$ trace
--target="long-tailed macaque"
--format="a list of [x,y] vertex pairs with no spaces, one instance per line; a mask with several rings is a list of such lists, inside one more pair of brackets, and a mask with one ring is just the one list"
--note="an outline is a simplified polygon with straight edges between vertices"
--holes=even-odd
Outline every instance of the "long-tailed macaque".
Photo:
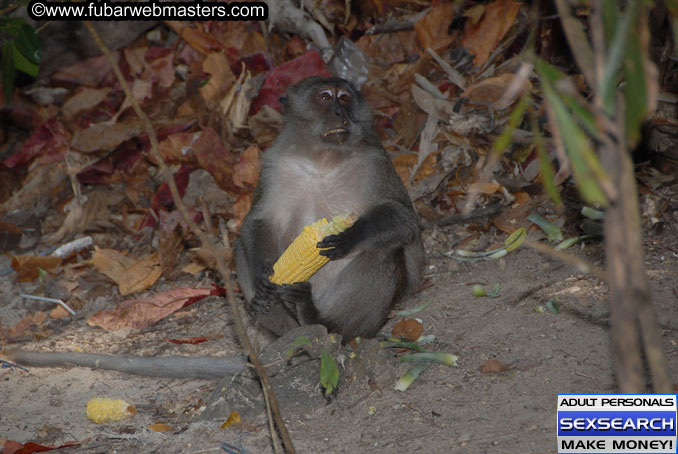
[[[418,287],[424,255],[417,217],[407,192],[382,146],[374,129],[372,113],[365,99],[349,82],[338,78],[310,77],[291,87],[282,101],[285,123],[283,131],[263,156],[261,172],[252,207],[241,228],[239,238],[235,244],[235,257],[239,283],[253,313],[262,325],[279,335],[296,324],[321,323],[347,340],[357,336],[372,337],[382,326],[389,311],[398,297]],[[269,281],[273,264],[305,226],[321,218],[329,218],[340,213],[353,213],[359,216],[354,225],[342,233],[325,238],[316,246],[329,249],[320,251],[331,260],[306,283],[278,286]]]

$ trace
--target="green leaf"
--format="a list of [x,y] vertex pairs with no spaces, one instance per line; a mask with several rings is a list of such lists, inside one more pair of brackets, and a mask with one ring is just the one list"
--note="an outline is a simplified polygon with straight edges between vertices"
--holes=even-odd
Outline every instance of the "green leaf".
[[437,352],[426,352],[424,353],[418,353],[408,354],[401,356],[400,361],[403,362],[433,362],[438,363],[449,366],[457,366],[457,356],[449,353]]
[[615,27],[619,21],[619,6],[617,2],[611,1],[603,1],[599,3],[602,5],[602,17],[606,43],[611,43],[613,36]]
[[29,60],[19,51],[14,43],[12,43],[13,62],[16,69],[21,71],[34,77],[38,75],[39,70],[39,66],[33,63]]
[[0,81],[2,85],[4,98],[7,105],[11,104],[14,85],[14,73],[13,50],[13,46],[12,42],[6,42],[2,48],[2,58],[0,62],[1,68],[1,77]]
[[588,138],[577,125],[550,82],[552,75],[549,65],[538,59],[535,65],[542,81],[542,89],[547,100],[553,111],[555,118],[555,125],[558,129],[566,152],[570,160],[571,167],[581,195],[587,203],[598,203],[604,206],[607,205],[607,199],[602,189],[603,184],[609,184],[609,178],[600,164],[598,159]]
[[637,13],[638,0],[630,0],[624,13],[621,19],[616,25],[603,69],[603,71],[598,89],[603,106],[604,111],[609,115],[613,115],[615,110],[618,74],[623,62],[629,36],[629,31]]
[[34,29],[26,23],[25,23],[20,26],[17,36],[13,39],[19,52],[27,59],[34,64],[38,66],[41,61],[42,55],[40,42]]
[[472,289],[473,295],[477,297],[498,297],[500,289],[500,285],[496,283],[496,285],[490,292],[486,291],[484,287],[480,285],[474,285]]
[[563,235],[561,230],[557,226],[535,213],[531,213],[527,218],[527,220],[537,225],[548,237],[548,241],[552,243],[559,242],[563,240]]
[[594,58],[593,51],[588,41],[587,35],[580,21],[572,13],[570,3],[566,0],[555,0],[560,19],[561,24],[570,48],[577,64],[586,78],[587,82],[591,85],[595,83],[594,62]]
[[557,296],[555,296],[549,300],[546,304],[546,308],[553,313],[557,315],[560,311]]
[[581,214],[586,217],[590,219],[597,220],[604,220],[606,214],[602,211],[593,209],[593,208],[587,206],[583,206],[581,210]]
[[583,105],[576,99],[568,93],[561,93],[562,98],[566,105],[571,110],[578,122],[591,136],[595,138],[599,136],[600,132],[596,123],[594,114],[592,112],[590,107]]
[[593,239],[597,237],[594,235],[580,235],[582,236],[572,237],[564,240],[554,247],[555,250],[565,250],[574,245],[586,240]]
[[629,148],[634,147],[640,139],[642,122],[645,120],[648,112],[648,89],[647,84],[655,83],[655,80],[646,80],[646,72],[645,64],[652,65],[653,63],[646,60],[644,53],[643,44],[641,40],[639,30],[637,28],[632,31],[632,39],[629,40],[626,50],[626,56],[624,62],[624,70],[626,83],[624,87],[625,107],[625,129]]
[[404,341],[384,341],[380,342],[380,346],[384,349],[389,348],[405,348],[417,351],[418,352],[426,352],[426,350],[422,347],[416,343],[408,341]]
[[396,314],[396,316],[405,317],[409,316],[413,314],[421,311],[428,307],[433,301],[433,297],[423,304],[412,309],[400,311]]
[[516,249],[521,246],[524,241],[526,237],[526,231],[524,227],[520,227],[508,236],[505,242],[506,252],[510,252]]
[[415,364],[395,383],[395,389],[399,391],[404,391],[420,376],[422,372],[428,368],[431,364],[427,362],[420,362]]
[[562,206],[562,200],[555,182],[555,171],[553,165],[549,156],[545,149],[544,141],[537,124],[536,118],[532,117],[531,122],[531,126],[533,134],[535,146],[540,165],[542,186],[543,185],[546,192],[556,205]]
[[335,358],[330,355],[324,348],[321,352],[321,369],[320,373],[321,377],[321,384],[325,390],[325,395],[328,396],[337,389],[339,378],[339,370]]
[[311,347],[312,344],[308,337],[304,336],[299,336],[286,351],[286,356],[289,358],[293,356],[295,351],[303,347]]
[[513,135],[516,129],[523,117],[527,106],[530,99],[530,95],[525,95],[520,100],[511,113],[509,119],[508,124],[493,144],[493,151],[498,154],[502,154],[509,146],[513,140]]

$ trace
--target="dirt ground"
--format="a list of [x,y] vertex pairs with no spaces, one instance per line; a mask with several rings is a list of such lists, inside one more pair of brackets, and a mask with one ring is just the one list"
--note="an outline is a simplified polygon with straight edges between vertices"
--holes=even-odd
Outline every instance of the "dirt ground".
[[[450,244],[467,233],[465,225],[424,232],[428,255],[424,290],[395,309],[413,308],[431,299],[433,304],[415,315],[424,325],[424,334],[436,335],[430,350],[458,354],[458,367],[432,366],[404,393],[390,386],[347,391],[341,385],[337,396],[308,414],[284,413],[296,450],[301,453],[518,453],[540,453],[556,451],[556,393],[614,393],[616,389],[609,348],[608,288],[604,283],[560,262],[523,247],[496,261],[461,263],[443,256]],[[222,441],[244,448],[249,453],[273,452],[266,424],[245,418],[241,424],[219,429],[224,420],[204,421],[199,418],[217,382],[135,377],[119,373],[78,368],[4,368],[0,370],[0,437],[17,441],[57,445],[76,440],[82,444],[59,451],[73,453],[220,453]],[[21,346],[36,350],[73,350],[150,355],[230,355],[239,353],[227,303],[223,298],[210,297],[141,332],[107,332],[88,326],[82,314],[73,320],[48,322],[49,335],[40,340],[29,339]],[[678,382],[678,310],[676,302],[678,236],[669,227],[662,233],[648,232],[645,241],[647,267],[663,333],[671,377]],[[21,299],[18,293],[34,291],[36,284],[16,284],[10,275],[0,278],[0,318],[4,327],[11,326],[29,311],[50,306]],[[95,396],[121,398],[136,406],[138,414],[120,423],[97,425],[86,420],[85,403]],[[602,267],[602,243],[590,243],[572,252]],[[499,282],[500,292],[497,298],[476,298],[471,293],[473,283],[492,287]],[[211,341],[197,345],[175,345],[164,339],[208,335]],[[492,358],[510,366],[506,372],[483,373],[480,367]],[[539,312],[534,309],[557,295],[561,313]],[[160,289],[180,285],[208,285],[184,277],[182,282],[160,282]],[[147,428],[152,423],[168,423],[174,430],[160,433]],[[102,295],[95,305],[108,306],[114,297]],[[502,241],[485,233],[481,240],[489,244]],[[9,265],[4,258],[0,270]]]

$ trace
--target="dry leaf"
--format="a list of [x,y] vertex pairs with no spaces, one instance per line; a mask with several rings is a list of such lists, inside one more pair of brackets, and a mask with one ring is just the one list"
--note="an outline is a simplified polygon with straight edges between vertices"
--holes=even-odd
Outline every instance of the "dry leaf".
[[252,203],[253,197],[253,193],[249,191],[240,194],[237,198],[233,205],[233,213],[237,226],[241,225],[245,217],[249,211]]
[[204,86],[200,87],[200,92],[204,99],[209,102],[218,102],[223,95],[235,82],[235,77],[232,72],[227,58],[223,53],[211,53],[204,59],[202,67],[204,72],[210,75],[210,79]]
[[448,35],[448,30],[454,17],[455,4],[451,2],[441,2],[435,6],[422,18],[416,22],[414,27],[418,39],[421,45],[424,49],[429,47],[437,51],[447,49],[454,39],[453,36]]
[[86,129],[80,131],[75,135],[71,145],[75,149],[85,153],[112,149],[129,139],[137,136],[144,131],[143,126],[139,120],[135,118],[128,121],[111,124],[106,122],[95,124]]
[[471,185],[467,191],[469,193],[473,193],[492,194],[502,191],[502,185],[497,183],[485,182],[476,182]]
[[235,165],[233,179],[235,185],[242,188],[253,188],[256,186],[259,176],[261,166],[260,157],[261,152],[257,146],[250,146],[241,154],[240,159]]
[[18,282],[32,282],[38,278],[40,269],[50,270],[55,268],[62,264],[62,258],[51,256],[13,256],[11,262],[11,267],[18,273]]
[[31,327],[43,323],[47,316],[46,312],[39,311],[37,312],[28,314],[21,320],[9,329],[9,336],[12,338],[16,338],[24,336],[27,329]]
[[239,423],[241,422],[241,418],[240,414],[236,411],[232,411],[229,415],[226,421],[222,424],[220,428],[223,429],[228,427],[235,423]]
[[152,430],[156,432],[170,432],[175,431],[173,427],[167,424],[163,423],[154,423],[156,424],[151,424],[147,426],[150,430]]
[[513,0],[496,0],[493,2],[485,5],[485,12],[479,24],[475,27],[470,24],[468,24],[465,30],[465,35],[462,41],[462,46],[471,52],[474,56],[475,65],[480,66],[485,62],[504,36],[513,25],[517,14],[522,4]]
[[91,326],[98,326],[105,330],[118,330],[127,328],[136,329],[143,329],[184,307],[217,292],[218,291],[210,289],[181,288],[153,295],[146,298],[127,300],[121,303],[114,309],[97,312],[88,319],[87,323]]
[[57,319],[61,319],[72,316],[62,305],[57,305],[55,308],[50,311],[49,316],[50,318]]
[[197,274],[205,270],[206,266],[196,263],[191,263],[181,268],[181,271],[185,272],[189,274]]
[[133,293],[145,290],[151,287],[162,274],[162,267],[161,265],[162,255],[160,251],[147,256],[138,261],[112,249],[100,249],[95,246],[95,251],[92,258],[92,262],[97,270],[111,279],[118,285],[120,294],[124,296]]
[[85,87],[75,92],[75,94],[65,101],[62,107],[62,113],[67,118],[72,118],[78,113],[82,111],[88,110],[96,106],[105,99],[111,89],[110,87],[105,87],[99,89]]
[[481,373],[496,373],[508,371],[511,367],[510,365],[501,362],[497,360],[487,360],[481,367]]
[[468,98],[470,103],[490,107],[494,110],[502,110],[511,105],[525,93],[532,89],[532,83],[526,78],[525,83],[521,89],[516,91],[510,99],[502,99],[503,95],[506,91],[511,82],[515,80],[517,76],[511,73],[507,73],[481,81],[467,88],[464,93],[463,96]]
[[423,331],[423,328],[420,322],[414,319],[404,319],[396,323],[392,331],[393,337],[399,338],[403,338],[408,340],[414,342],[420,337]]

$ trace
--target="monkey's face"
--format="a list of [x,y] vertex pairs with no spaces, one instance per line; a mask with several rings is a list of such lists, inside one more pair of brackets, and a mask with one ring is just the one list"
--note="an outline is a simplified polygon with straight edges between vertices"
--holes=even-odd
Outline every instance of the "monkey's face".
[[360,93],[348,81],[338,78],[310,77],[289,89],[286,97],[282,99],[286,117],[289,122],[302,133],[327,144],[342,145],[356,143],[362,139],[367,128],[371,128],[372,116],[369,107]]

